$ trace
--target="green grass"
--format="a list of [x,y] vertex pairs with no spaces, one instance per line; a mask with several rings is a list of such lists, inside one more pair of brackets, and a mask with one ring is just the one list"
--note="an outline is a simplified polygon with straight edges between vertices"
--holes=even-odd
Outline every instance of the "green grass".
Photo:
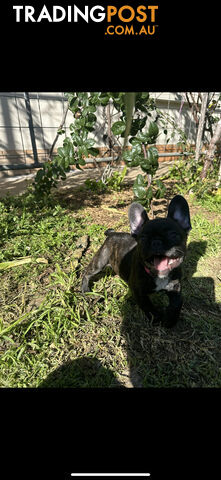
[[219,215],[221,211],[221,196],[219,191],[218,193],[211,195],[204,195],[204,197],[200,199],[198,199],[193,196],[192,197],[193,204],[198,205],[205,208],[209,211],[212,212],[217,212]]
[[[105,213],[107,221],[99,225],[84,206],[79,209],[70,208],[69,203],[52,197],[47,205],[37,204],[30,192],[20,197],[0,199],[0,235],[1,251],[0,262],[6,262],[29,256],[33,259],[31,263],[0,270],[0,387],[111,387],[128,386],[131,381],[133,385],[148,387],[221,387],[221,345],[220,310],[221,296],[220,281],[221,275],[220,216],[216,213],[211,219],[211,213],[202,207],[192,218],[192,229],[188,242],[188,250],[184,271],[184,304],[180,320],[175,328],[168,330],[159,325],[153,326],[134,303],[125,283],[107,269],[94,284],[92,292],[83,296],[80,290],[82,271],[104,239],[104,231],[110,225],[111,212]],[[85,235],[90,236],[90,245],[76,268],[74,256],[77,241]],[[121,225],[120,229],[127,230],[127,217],[119,215],[113,226]],[[48,264],[37,264],[38,257],[46,259]]]

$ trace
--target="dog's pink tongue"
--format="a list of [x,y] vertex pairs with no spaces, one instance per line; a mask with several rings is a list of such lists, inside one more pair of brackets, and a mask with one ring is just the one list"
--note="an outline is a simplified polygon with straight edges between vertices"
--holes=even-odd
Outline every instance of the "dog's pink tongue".
[[168,257],[154,257],[154,265],[155,269],[159,271],[164,270],[168,268]]

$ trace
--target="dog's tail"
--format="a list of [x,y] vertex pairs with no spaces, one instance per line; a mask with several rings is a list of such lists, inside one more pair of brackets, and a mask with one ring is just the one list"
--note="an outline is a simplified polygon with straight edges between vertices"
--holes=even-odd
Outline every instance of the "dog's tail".
[[107,230],[103,233],[107,236],[108,236],[116,232],[115,231],[115,230],[111,228]]

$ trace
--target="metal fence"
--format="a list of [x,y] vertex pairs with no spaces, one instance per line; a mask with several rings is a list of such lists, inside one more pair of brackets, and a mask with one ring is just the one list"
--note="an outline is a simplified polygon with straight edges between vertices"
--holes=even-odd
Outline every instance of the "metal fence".
[[[0,92],[0,175],[9,174],[19,174],[19,171],[39,168],[46,161],[55,138],[67,105],[67,98],[63,92]],[[172,118],[176,126],[185,131],[190,143],[195,143],[197,129],[196,120],[184,93],[154,92],[150,94],[155,100],[157,107]],[[158,140],[157,145],[160,157],[166,157],[166,159],[180,155],[177,146],[178,139],[175,127],[168,123],[167,134],[163,133],[163,129]],[[99,107],[98,118],[95,133],[94,133],[97,146],[105,149],[103,137],[106,119],[105,107]],[[73,119],[71,112],[68,112],[64,125],[65,135],[68,134],[68,128]],[[56,144],[56,148],[63,144],[63,136],[59,136],[58,140]],[[171,136],[171,140],[168,144],[167,135]],[[198,94],[194,94],[196,99]],[[216,113],[220,114],[220,110]]]
[[[46,159],[57,131],[60,119],[64,110],[67,99],[63,93],[40,93],[18,92],[4,92],[0,94],[0,171],[15,170],[31,169],[40,167]],[[53,107],[56,103],[56,114],[54,117]],[[42,107],[46,103],[46,109]],[[65,123],[64,128],[68,128]]]

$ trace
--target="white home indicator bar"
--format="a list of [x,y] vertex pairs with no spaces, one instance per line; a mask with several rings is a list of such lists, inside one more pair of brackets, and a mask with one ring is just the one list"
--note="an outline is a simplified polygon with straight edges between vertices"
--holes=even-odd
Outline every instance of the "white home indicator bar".
[[71,476],[76,477],[95,477],[93,476],[100,477],[140,477],[145,477],[150,476],[150,473],[71,473]]

